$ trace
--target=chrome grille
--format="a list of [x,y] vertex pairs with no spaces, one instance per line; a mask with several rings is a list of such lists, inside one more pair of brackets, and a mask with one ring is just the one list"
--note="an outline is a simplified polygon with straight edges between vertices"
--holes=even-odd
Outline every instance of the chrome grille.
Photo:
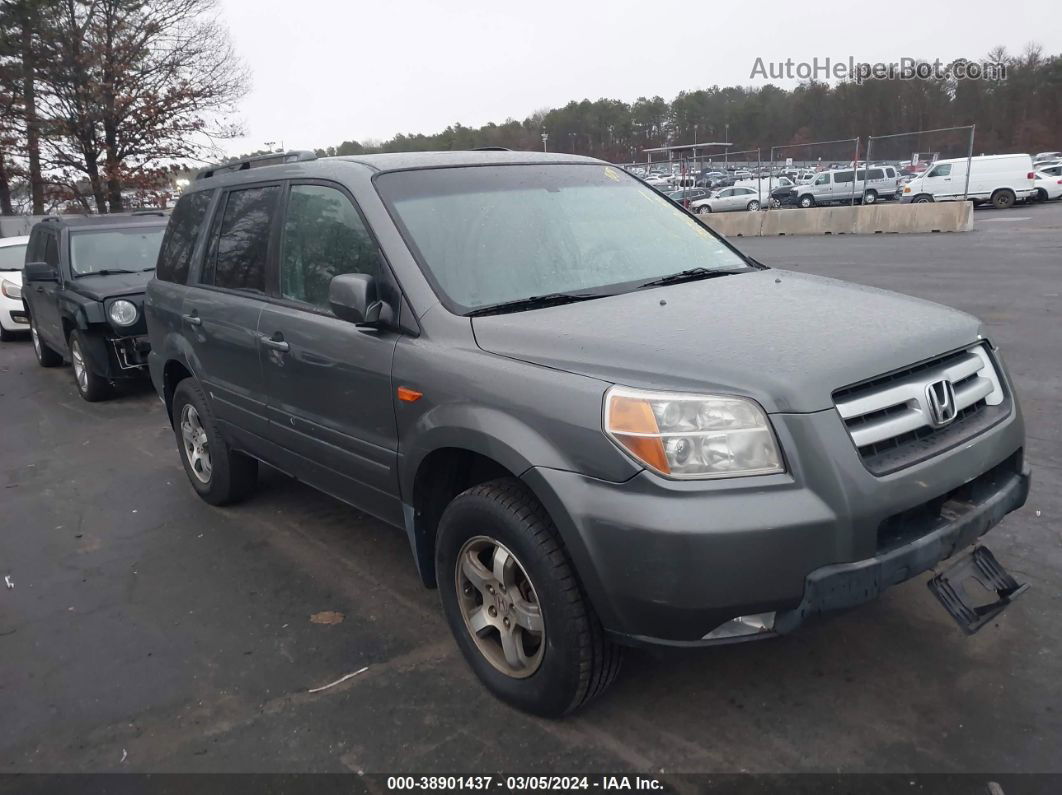
[[[1006,414],[1006,394],[985,345],[979,344],[965,349],[834,392],[835,405],[864,461],[873,472],[881,474],[925,458],[983,430]],[[934,406],[929,387],[946,381],[954,398],[947,420],[939,419],[939,406]]]

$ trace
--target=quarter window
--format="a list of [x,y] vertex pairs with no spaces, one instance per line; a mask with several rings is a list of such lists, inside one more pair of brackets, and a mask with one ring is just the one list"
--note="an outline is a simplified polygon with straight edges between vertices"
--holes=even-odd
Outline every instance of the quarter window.
[[281,293],[284,297],[328,309],[329,282],[338,274],[361,273],[379,277],[381,270],[381,256],[379,250],[351,201],[338,189],[317,185],[293,185],[289,196],[280,267]]
[[279,186],[269,186],[230,191],[219,223],[215,222],[202,279],[202,283],[227,288],[264,292],[266,264],[271,225],[279,193]]
[[201,191],[183,195],[178,202],[170,219],[159,257],[156,277],[161,280],[182,284],[186,283],[194,249],[198,238],[200,228],[209,207],[214,191]]

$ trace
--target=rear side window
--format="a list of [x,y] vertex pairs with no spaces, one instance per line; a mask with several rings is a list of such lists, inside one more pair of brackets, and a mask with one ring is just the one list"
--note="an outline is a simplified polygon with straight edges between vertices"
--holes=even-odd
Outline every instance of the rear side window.
[[170,219],[159,255],[156,276],[160,280],[182,284],[186,283],[194,250],[200,229],[213,196],[213,191],[202,191],[183,195],[178,202]]
[[834,183],[849,183],[853,182],[853,171],[842,171],[834,173]]
[[294,185],[291,189],[288,202],[280,266],[281,294],[287,298],[325,308],[329,306],[328,297],[330,280],[337,274],[362,273],[379,277],[381,270],[381,255],[359,214],[345,194],[334,188],[317,185]]
[[264,292],[266,264],[271,226],[280,191],[279,185],[230,191],[227,197],[224,209],[215,222],[210,245],[201,280],[204,284],[212,284],[219,287]]
[[884,173],[882,169],[870,169],[868,173],[868,180],[880,180],[884,178]]

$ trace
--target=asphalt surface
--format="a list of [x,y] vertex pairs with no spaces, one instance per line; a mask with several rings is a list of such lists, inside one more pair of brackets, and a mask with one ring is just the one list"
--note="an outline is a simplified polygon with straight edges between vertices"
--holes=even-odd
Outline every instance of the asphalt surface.
[[[1062,425],[1059,396],[1062,386],[1062,203],[976,213],[977,231],[968,234],[754,239],[737,244],[768,264],[852,280],[947,303],[981,316],[1004,353],[1026,411],[1034,486],[1028,505],[990,533],[987,540],[1003,564],[1033,587],[994,624],[968,639],[934,601],[920,576],[856,610],[809,624],[795,635],[770,641],[694,652],[632,652],[614,689],[584,712],[564,721],[544,721],[511,711],[481,688],[455,650],[434,593],[419,586],[404,534],[269,470],[251,502],[221,510],[199,501],[187,483],[163,409],[148,388],[110,402],[90,405],[78,399],[69,368],[39,369],[28,342],[0,344],[0,771],[581,772],[591,771],[1062,772]],[[363,673],[320,693],[307,692],[367,666]],[[316,623],[327,610],[343,615],[340,623]]]

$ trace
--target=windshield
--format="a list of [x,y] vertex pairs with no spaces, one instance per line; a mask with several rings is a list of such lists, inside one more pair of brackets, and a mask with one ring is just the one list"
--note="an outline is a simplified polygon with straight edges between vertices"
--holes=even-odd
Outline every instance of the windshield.
[[633,289],[639,284],[693,268],[724,271],[749,268],[745,261],[675,204],[615,167],[593,164],[545,164],[427,169],[381,174],[375,183],[442,301],[459,313],[538,296],[575,292],[607,294]]
[[0,247],[0,271],[7,271],[22,270],[25,258],[26,244],[19,244]]
[[100,230],[91,230],[72,232],[70,238],[70,255],[71,269],[74,276],[85,276],[103,271],[114,272],[138,272],[153,269],[156,264],[165,226],[153,227],[136,227]]

